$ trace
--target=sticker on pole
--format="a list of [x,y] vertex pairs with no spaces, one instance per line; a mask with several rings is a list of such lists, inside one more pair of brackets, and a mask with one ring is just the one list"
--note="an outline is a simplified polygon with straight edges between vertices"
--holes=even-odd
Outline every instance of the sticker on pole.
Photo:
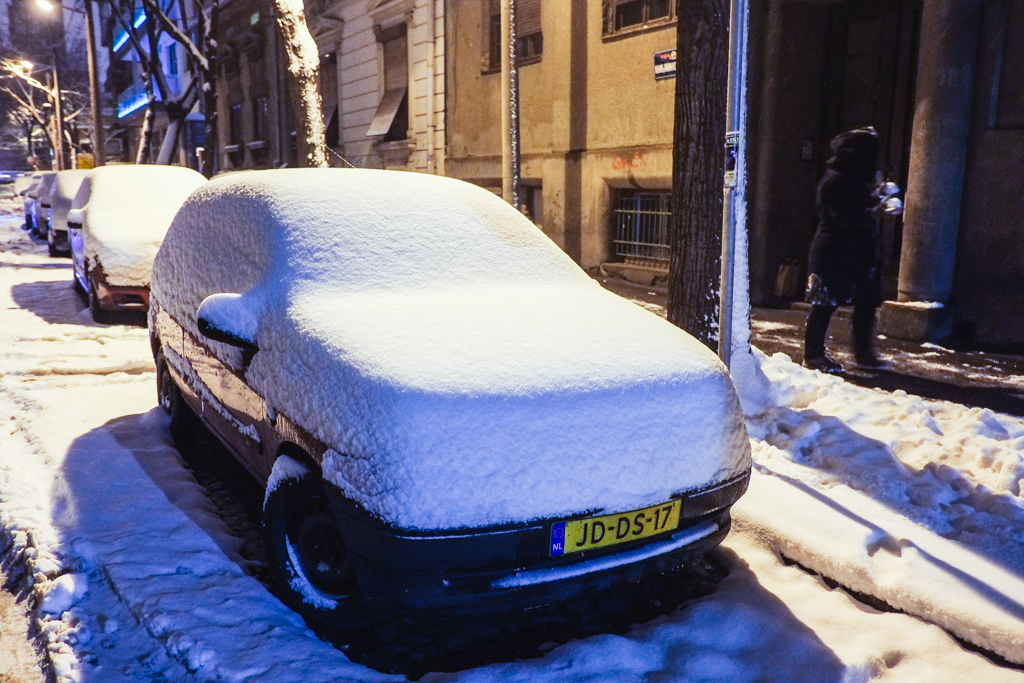
[[725,168],[724,183],[726,188],[735,188],[738,159],[739,142],[740,136],[739,132],[730,132],[726,134],[725,151]]

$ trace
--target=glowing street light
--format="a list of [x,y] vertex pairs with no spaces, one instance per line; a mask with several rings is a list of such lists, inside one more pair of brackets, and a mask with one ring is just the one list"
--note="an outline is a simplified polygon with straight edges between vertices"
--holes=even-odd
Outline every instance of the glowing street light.
[[[96,62],[95,28],[92,7],[92,0],[85,0],[85,10],[83,11],[61,5],[62,9],[85,14],[87,26],[88,68],[89,74],[91,107],[93,119],[93,146],[94,162],[97,167],[104,164],[104,149],[102,115],[99,100],[100,94]],[[53,12],[57,9],[57,5],[50,0],[35,0],[38,8],[48,13]],[[31,68],[31,62],[24,60],[21,65]],[[63,138],[61,144],[63,149]]]
[[30,61],[26,59],[22,59],[20,62],[20,66],[26,71],[31,71],[35,65]]

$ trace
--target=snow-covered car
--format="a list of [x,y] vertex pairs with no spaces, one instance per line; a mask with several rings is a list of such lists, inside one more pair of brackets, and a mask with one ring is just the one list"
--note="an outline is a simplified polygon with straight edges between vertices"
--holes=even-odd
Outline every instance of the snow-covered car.
[[183,451],[204,423],[266,488],[264,516],[268,555],[286,603],[308,618],[352,624],[356,615],[394,610],[544,604],[667,571],[720,543],[730,527],[729,508],[747,488],[751,449],[730,374],[712,352],[675,326],[600,287],[531,222],[490,192],[462,181],[423,174],[355,169],[295,169],[246,172],[216,178],[193,194],[178,212],[154,261],[149,325],[161,403],[171,414],[171,435]]
[[53,172],[43,176],[36,191],[35,206],[35,232],[37,236],[44,239],[48,239],[50,224],[50,204],[54,187],[56,186],[57,173]]
[[25,229],[34,234],[38,234],[39,220],[37,198],[38,192],[43,179],[54,172],[37,172],[33,173],[28,184],[21,193],[23,198],[23,207],[25,219]]
[[73,201],[84,179],[91,170],[76,169],[57,172],[45,200],[40,202],[41,211],[45,211],[45,218],[48,226],[47,237],[49,252],[50,256],[66,255],[70,253],[70,246],[67,223],[67,216]]
[[133,164],[104,166],[89,171],[82,180],[66,218],[72,255],[74,285],[88,300],[94,319],[98,322],[108,322],[115,311],[147,311],[149,304],[149,283],[153,260],[175,214],[187,197],[206,180],[201,174],[187,167]]

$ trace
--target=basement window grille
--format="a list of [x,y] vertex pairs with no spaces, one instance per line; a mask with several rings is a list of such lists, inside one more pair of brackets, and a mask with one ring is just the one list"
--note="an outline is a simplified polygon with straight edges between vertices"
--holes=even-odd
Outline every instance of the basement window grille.
[[616,206],[613,212],[614,220],[614,244],[616,256],[628,262],[647,263],[656,266],[667,266],[670,257],[669,234],[670,205],[671,197],[670,192],[653,192],[621,191],[618,196]]

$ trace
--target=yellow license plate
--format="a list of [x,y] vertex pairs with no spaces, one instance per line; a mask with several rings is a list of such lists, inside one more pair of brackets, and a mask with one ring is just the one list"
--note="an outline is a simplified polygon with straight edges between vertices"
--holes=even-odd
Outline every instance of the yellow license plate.
[[599,548],[603,548],[646,538],[674,530],[678,527],[681,508],[681,500],[676,500],[634,511],[565,522],[557,522],[552,525],[550,540],[550,556],[559,556]]

